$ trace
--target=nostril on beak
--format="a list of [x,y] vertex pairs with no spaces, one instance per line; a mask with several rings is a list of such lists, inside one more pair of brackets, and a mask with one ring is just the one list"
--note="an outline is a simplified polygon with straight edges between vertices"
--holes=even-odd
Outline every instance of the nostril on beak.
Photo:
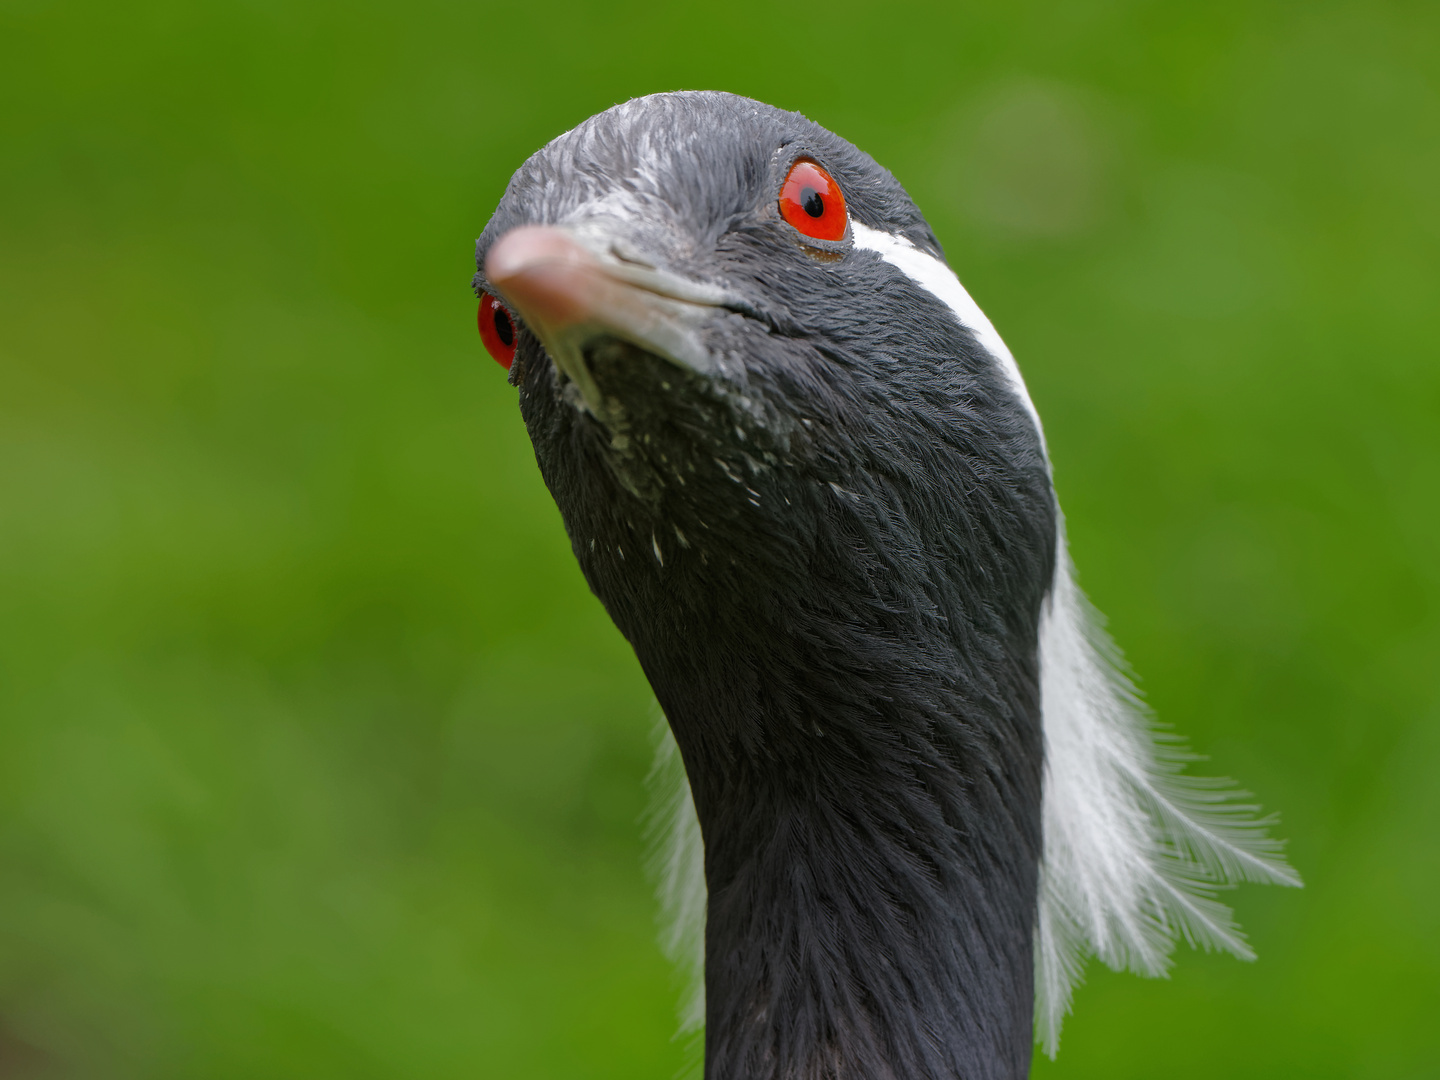
[[650,270],[656,269],[655,263],[643,257],[632,249],[624,246],[617,242],[612,242],[609,248],[610,254],[618,260],[624,263]]

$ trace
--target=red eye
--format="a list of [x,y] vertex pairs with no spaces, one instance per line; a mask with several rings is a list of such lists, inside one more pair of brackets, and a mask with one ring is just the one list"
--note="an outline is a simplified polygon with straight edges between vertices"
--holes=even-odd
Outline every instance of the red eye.
[[785,221],[805,235],[816,239],[838,241],[844,238],[847,222],[847,214],[843,195],[838,185],[825,170],[813,161],[803,158],[793,165],[783,185],[779,199],[780,212]]
[[515,326],[508,312],[491,294],[485,293],[481,296],[478,314],[479,333],[488,352],[503,367],[509,371],[514,358],[517,338]]

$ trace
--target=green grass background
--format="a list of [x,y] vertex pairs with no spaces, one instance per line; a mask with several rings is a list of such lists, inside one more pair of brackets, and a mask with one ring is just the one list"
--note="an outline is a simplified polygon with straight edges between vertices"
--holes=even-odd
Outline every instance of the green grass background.
[[651,698],[635,662],[577,573],[506,384],[473,330],[472,244],[519,162],[548,139],[620,99],[666,88],[726,88],[803,112],[875,154],[926,209],[956,268],[1017,353],[1045,421],[1078,564],[1159,714],[1280,814],[1305,891],[1245,887],[1231,896],[1261,958],[1252,965],[1184,949],[1168,982],[1091,970],[1048,1077],[1419,1077],[1440,1075],[1440,253],[1440,6],[1423,2],[870,4],[325,3],[272,0],[114,4],[0,0],[0,1077],[209,1078],[671,1078],[686,1058],[671,1036],[675,985],[657,949],[639,839]]

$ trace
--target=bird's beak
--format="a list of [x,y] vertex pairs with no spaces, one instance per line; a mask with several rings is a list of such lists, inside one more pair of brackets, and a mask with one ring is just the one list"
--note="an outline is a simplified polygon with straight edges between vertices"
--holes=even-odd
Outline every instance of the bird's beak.
[[602,336],[618,337],[694,372],[705,375],[714,371],[715,363],[699,332],[720,308],[736,306],[724,290],[603,251],[591,236],[560,226],[522,226],[503,235],[492,245],[485,260],[485,277],[541,341],[560,369],[575,383],[588,410],[603,419],[606,413],[603,398],[581,353],[586,342]]

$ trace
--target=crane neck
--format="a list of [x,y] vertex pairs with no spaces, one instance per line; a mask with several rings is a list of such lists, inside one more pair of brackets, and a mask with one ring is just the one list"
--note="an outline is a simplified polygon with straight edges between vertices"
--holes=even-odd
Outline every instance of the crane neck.
[[777,667],[773,657],[706,659],[684,671],[673,653],[650,673],[684,756],[705,842],[709,899],[706,935],[706,1079],[711,1080],[911,1080],[1020,1078],[1029,1074],[1033,1007],[1032,944],[1040,847],[1040,761],[1038,695],[1033,657],[1021,647],[985,679],[936,679],[937,655],[928,646],[919,665],[894,652],[866,673],[828,671],[820,656]]

